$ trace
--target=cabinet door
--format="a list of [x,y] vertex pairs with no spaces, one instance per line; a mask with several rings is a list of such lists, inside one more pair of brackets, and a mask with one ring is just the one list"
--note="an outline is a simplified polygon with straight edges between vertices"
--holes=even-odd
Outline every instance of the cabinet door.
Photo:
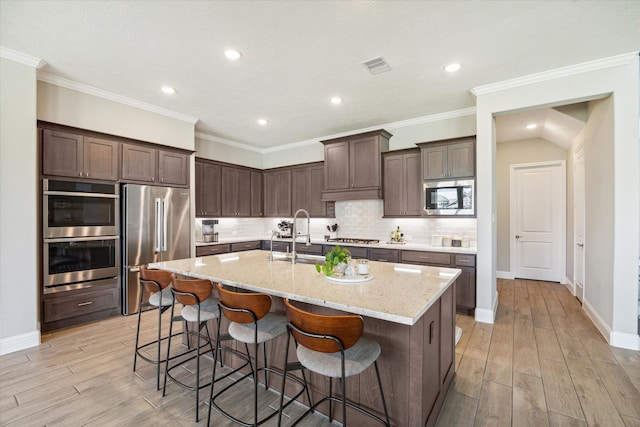
[[264,215],[272,217],[277,216],[276,199],[276,189],[277,177],[276,172],[271,171],[269,172],[264,172],[263,177],[264,186],[263,184],[264,209]]
[[422,378],[424,379],[422,383],[422,402],[423,414],[422,419],[427,420],[432,411],[440,391],[441,384],[439,380],[440,376],[440,305],[438,301],[427,311],[423,317],[423,351]]
[[417,216],[421,215],[422,211],[422,184],[420,164],[420,153],[404,154],[403,157],[403,180],[404,199],[403,203],[404,211],[404,215]]
[[451,369],[453,369],[455,349],[455,317],[454,294],[454,286],[450,286],[443,294],[440,299],[440,349],[440,383],[443,384]]
[[473,177],[475,174],[475,167],[474,144],[472,141],[448,145],[447,161],[448,177]]
[[83,137],[79,135],[45,129],[42,138],[42,170],[43,174],[48,175],[75,177],[83,176]]
[[381,156],[378,139],[378,137],[374,136],[350,141],[350,178],[351,188],[357,189],[362,188],[380,187],[380,172],[381,166],[380,162]]
[[236,204],[237,196],[237,185],[236,168],[222,167],[221,174],[221,216],[237,216]]
[[309,202],[310,196],[310,186],[309,167],[292,169],[292,209],[294,212],[299,209],[305,209],[308,213],[310,210],[310,206]]
[[325,190],[345,190],[350,188],[350,175],[349,170],[350,166],[349,157],[349,141],[333,143],[324,145],[324,170],[325,174],[324,179],[325,184],[324,187]]
[[289,217],[293,215],[291,203],[292,202],[291,193],[291,170],[281,170],[276,173],[276,191],[275,195],[276,201],[276,212],[277,216],[285,216]]
[[321,199],[324,186],[324,166],[321,165],[309,167],[309,180],[310,184],[309,186],[310,190],[309,195],[309,212],[312,217],[327,217],[328,213],[328,202],[323,202]]
[[209,163],[202,163],[202,177],[200,186],[196,185],[196,191],[201,192],[202,207],[201,216],[211,217],[221,215],[221,166]]
[[251,171],[250,175],[251,183],[251,206],[250,208],[252,217],[261,217],[263,214],[263,176],[262,172]]
[[157,150],[153,148],[131,144],[122,143],[122,179],[125,180],[154,183],[157,177]]
[[403,191],[403,155],[389,155],[384,157],[384,213],[385,216],[399,216],[403,215]]
[[89,137],[85,137],[83,150],[84,176],[94,179],[100,179],[113,181],[117,181],[119,176],[118,170],[119,162],[118,142]]
[[160,150],[158,152],[158,172],[159,182],[169,185],[173,185],[188,186],[188,157],[186,154],[168,151]]
[[461,275],[456,280],[455,286],[456,288],[456,306],[462,309],[471,310],[475,309],[476,277],[475,279],[476,273],[475,268],[469,268],[457,266],[455,267],[461,269]]
[[447,176],[447,147],[443,145],[422,148],[422,162],[423,178],[424,180],[439,179],[443,178]]
[[202,216],[204,212],[204,207],[203,194],[201,190],[204,184],[203,179],[203,171],[204,167],[203,163],[196,160],[195,165],[195,187],[193,192],[195,193],[195,207],[196,211],[195,216],[198,217]]
[[236,171],[236,211],[238,216],[248,217],[251,213],[251,174],[250,170],[240,169]]

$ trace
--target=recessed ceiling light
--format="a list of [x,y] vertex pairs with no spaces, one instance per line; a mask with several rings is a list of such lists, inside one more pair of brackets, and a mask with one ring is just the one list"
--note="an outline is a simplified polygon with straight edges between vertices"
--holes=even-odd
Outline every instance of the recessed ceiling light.
[[241,53],[237,50],[233,49],[228,49],[224,51],[225,56],[229,59],[232,60],[236,60],[240,58],[241,57]]
[[451,63],[444,67],[445,71],[450,72],[450,73],[458,71],[461,67],[461,64],[457,63]]
[[341,104],[343,100],[341,97],[335,96],[330,99],[331,103],[335,105]]
[[262,119],[258,119],[257,121],[259,125],[264,126],[268,124],[268,121],[266,119],[260,118]]
[[165,86],[164,85],[161,89],[164,93],[169,94],[174,94],[176,91],[173,87]]
[[526,127],[527,129],[531,130],[536,128],[537,126],[536,124],[532,123],[531,124],[527,124]]

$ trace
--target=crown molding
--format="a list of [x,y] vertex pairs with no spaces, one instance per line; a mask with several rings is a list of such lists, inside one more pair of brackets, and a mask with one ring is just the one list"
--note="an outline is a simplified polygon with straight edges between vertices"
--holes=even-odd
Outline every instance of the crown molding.
[[34,68],[37,70],[42,68],[47,62],[41,59],[15,50],[0,46],[0,57],[6,59]]
[[219,137],[200,132],[196,132],[194,137],[201,139],[226,145],[263,154],[264,150],[245,144],[236,142],[234,141]]
[[532,84],[584,73],[619,66],[628,64],[638,56],[638,52],[633,52],[564,67],[550,70],[503,81],[472,88],[470,92],[475,96],[483,95]]
[[45,72],[38,72],[38,80],[86,94],[150,112],[186,122],[190,124],[194,125],[198,122],[198,118],[180,113],[150,104],[146,103],[111,92]]

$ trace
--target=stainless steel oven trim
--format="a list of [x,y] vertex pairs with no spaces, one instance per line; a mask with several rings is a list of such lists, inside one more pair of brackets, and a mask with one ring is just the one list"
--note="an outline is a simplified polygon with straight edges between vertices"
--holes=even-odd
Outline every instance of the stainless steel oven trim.
[[[434,181],[424,181],[422,191],[422,204],[423,214],[427,216],[475,216],[475,200],[476,196],[475,183],[475,179],[464,179],[462,180]],[[471,186],[472,190],[471,209],[459,209],[455,210],[449,209],[426,209],[426,189],[429,188],[454,187],[456,186]]]
[[[120,265],[120,251],[119,236],[98,236],[94,237],[69,238],[47,239],[44,240],[43,249],[43,281],[46,294],[48,289],[54,287],[58,288],[61,284],[68,286],[85,282],[111,278],[118,276]],[[115,265],[112,267],[71,272],[49,275],[49,243],[71,242],[84,241],[95,241],[97,240],[113,240],[117,241],[115,245]]]

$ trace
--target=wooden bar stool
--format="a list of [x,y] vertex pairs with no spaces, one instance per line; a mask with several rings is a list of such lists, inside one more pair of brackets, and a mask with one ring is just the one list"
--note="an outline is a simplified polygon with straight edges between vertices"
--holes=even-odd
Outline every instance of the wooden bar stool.
[[[208,279],[199,279],[189,280],[174,278],[171,290],[173,294],[173,303],[171,307],[171,320],[169,336],[187,336],[188,350],[175,355],[170,355],[171,347],[171,340],[168,341],[163,396],[166,395],[167,378],[184,388],[195,391],[196,397],[196,423],[199,419],[199,391],[212,383],[200,384],[200,356],[210,351],[214,354],[213,342],[207,324],[209,320],[219,321],[219,314],[218,299],[211,296],[213,285]],[[196,360],[195,385],[179,379],[172,374],[173,370],[194,359]],[[172,335],[173,324],[177,321],[195,322],[198,326],[196,331],[190,331],[185,327],[184,331]],[[181,315],[175,317],[175,309],[176,303],[183,304]],[[196,339],[195,347],[191,347],[191,337]],[[210,349],[203,353],[202,349],[209,345]],[[201,333],[203,327],[206,332],[206,336]]]
[[[162,341],[169,337],[162,337],[162,314],[172,306],[173,302],[173,296],[170,289],[173,276],[171,272],[160,270],[148,269],[143,266],[140,268],[139,285],[139,305],[134,356],[133,372],[137,371],[136,370],[138,356],[149,363],[157,365],[157,380],[156,389],[160,390],[160,366],[167,361],[161,358],[161,349]],[[149,312],[156,310],[158,315],[157,330],[157,339],[140,346],[139,340],[141,320],[141,315],[145,307],[152,307]],[[143,352],[146,348],[155,345],[156,347],[156,357],[154,358],[145,355]],[[142,301],[145,291],[150,293],[149,302]]]
[[[254,344],[254,365],[250,363],[251,371],[233,383],[223,388],[214,395],[214,387],[211,388],[209,411],[209,425],[211,421],[211,407],[215,406],[223,415],[235,422],[244,426],[258,426],[278,414],[280,410],[276,410],[259,421],[258,416],[258,372],[263,370],[264,374],[265,389],[269,390],[268,379],[268,372],[283,376],[283,391],[286,377],[303,387],[284,407],[290,403],[306,391],[310,402],[310,397],[305,376],[302,381],[292,376],[285,377],[283,373],[268,366],[267,359],[266,343],[287,332],[287,321],[285,316],[269,312],[272,301],[269,295],[262,293],[235,292],[224,288],[220,283],[216,284],[219,295],[221,312],[230,322],[228,329],[230,337],[245,344],[247,355],[245,360],[252,361],[247,344]],[[239,384],[246,378],[252,378],[254,383],[254,394],[253,421],[249,422],[241,420],[220,407],[216,400],[229,389]],[[258,367],[259,344],[263,344],[263,367]],[[215,379],[218,352],[216,352],[214,363],[213,379]],[[220,338],[220,321],[218,327],[218,347]]]
[[[385,425],[390,427],[390,422],[378,367],[377,360],[381,352],[379,344],[373,340],[362,335],[364,324],[363,318],[358,315],[325,315],[315,314],[296,308],[285,298],[286,313],[289,322],[287,326],[289,331],[285,355],[285,375],[288,369],[287,358],[291,335],[295,340],[297,358],[302,366],[321,375],[329,377],[329,395],[314,404],[299,418],[291,426],[296,425],[319,405],[329,400],[329,418],[332,422],[332,401],[342,402],[342,425],[347,427],[346,408],[349,407],[369,416]],[[374,365],[383,405],[385,419],[346,400],[346,393],[345,381],[347,377],[360,374],[372,364]],[[332,393],[332,378],[341,378],[341,399],[334,397]],[[280,426],[282,410],[278,419]],[[284,401],[281,396],[281,406]]]

